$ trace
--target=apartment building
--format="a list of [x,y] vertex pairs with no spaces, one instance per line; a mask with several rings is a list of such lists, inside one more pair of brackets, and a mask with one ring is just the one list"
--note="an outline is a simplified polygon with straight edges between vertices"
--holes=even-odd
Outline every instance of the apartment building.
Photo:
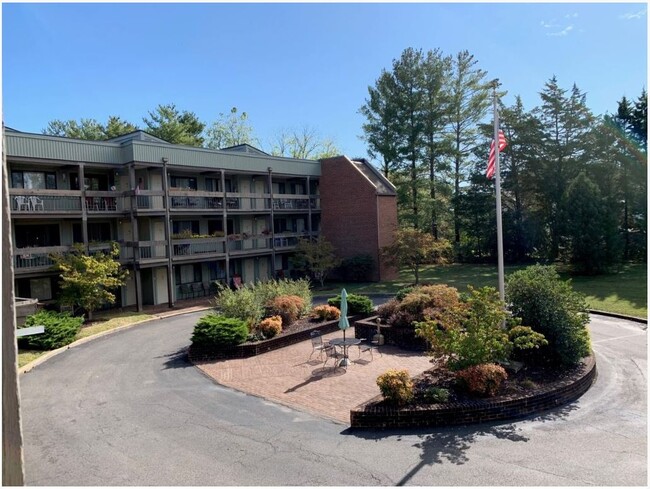
[[[346,170],[365,175],[359,185],[384,197],[392,197],[392,206],[396,207],[394,187],[369,164],[340,157],[335,163],[274,157],[248,145],[212,150],[171,144],[141,131],[99,142],[25,133],[5,128],[5,148],[11,207],[14,275],[16,295],[46,302],[56,298],[59,278],[52,268],[51,254],[68,250],[78,242],[90,253],[108,249],[112,241],[120,245],[120,262],[131,272],[127,283],[118,294],[118,306],[138,306],[168,303],[171,307],[176,300],[213,294],[215,282],[241,283],[293,275],[289,257],[300,238],[316,237],[322,232],[322,211],[330,204],[333,210],[342,206],[360,207],[354,194],[330,184],[324,194],[320,184],[323,173],[332,181],[347,163]],[[365,221],[370,211],[376,224],[369,234],[396,227],[396,212],[380,213],[378,208],[363,211]],[[380,263],[377,245],[370,252],[377,261],[375,279],[387,278],[390,273]],[[337,233],[349,234],[360,223],[348,219],[346,223],[332,228],[333,239]],[[341,256],[354,256],[356,243],[351,243]],[[368,253],[369,248],[366,242],[358,252]]]

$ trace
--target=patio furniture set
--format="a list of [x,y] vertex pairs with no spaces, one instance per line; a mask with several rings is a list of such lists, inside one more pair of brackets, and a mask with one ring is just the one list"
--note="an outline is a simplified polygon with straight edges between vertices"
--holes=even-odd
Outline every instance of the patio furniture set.
[[309,359],[318,351],[319,359],[325,358],[323,365],[324,368],[331,358],[334,362],[333,368],[341,367],[346,368],[350,365],[349,356],[349,346],[356,346],[358,349],[358,355],[360,359],[362,353],[370,353],[371,362],[374,358],[373,352],[376,351],[382,356],[384,356],[378,348],[379,345],[377,341],[373,341],[362,338],[334,338],[326,342],[324,342],[320,331],[316,330],[311,333],[312,350]]

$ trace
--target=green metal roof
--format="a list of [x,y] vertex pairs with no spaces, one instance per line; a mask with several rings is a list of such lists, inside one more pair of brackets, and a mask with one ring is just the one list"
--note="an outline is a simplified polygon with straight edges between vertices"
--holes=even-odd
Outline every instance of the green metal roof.
[[163,158],[167,158],[169,165],[180,167],[195,167],[266,173],[268,168],[272,168],[275,174],[303,176],[321,176],[320,161],[277,157],[249,152],[213,150],[158,142],[150,138],[144,140],[135,133],[133,138],[122,137],[107,141],[90,141],[38,134],[6,131],[5,136],[7,158],[18,157],[36,160],[59,160],[63,162],[76,162],[122,165],[131,162],[160,164]]

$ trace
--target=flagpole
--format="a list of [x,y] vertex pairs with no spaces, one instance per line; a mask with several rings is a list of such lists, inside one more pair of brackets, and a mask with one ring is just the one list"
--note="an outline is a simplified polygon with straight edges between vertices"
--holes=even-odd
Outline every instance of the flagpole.
[[505,301],[504,269],[503,246],[502,221],[501,200],[500,169],[500,165],[499,158],[500,154],[499,147],[499,122],[497,96],[497,88],[499,84],[498,79],[494,79],[493,84],[494,131],[495,153],[496,196],[497,241],[498,263],[498,285],[500,300]]

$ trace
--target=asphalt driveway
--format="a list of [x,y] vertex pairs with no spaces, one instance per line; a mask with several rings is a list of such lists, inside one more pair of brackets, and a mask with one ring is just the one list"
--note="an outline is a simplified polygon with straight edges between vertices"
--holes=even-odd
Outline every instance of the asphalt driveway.
[[181,356],[201,312],[151,322],[72,348],[20,377],[26,480],[28,485],[326,485],[346,486],[367,485],[628,485],[645,486],[647,482],[647,335],[641,324],[594,316],[590,327],[598,364],[598,378],[593,387],[576,402],[549,413],[513,423],[480,425],[445,429],[372,432],[348,430],[344,425],[216,385]]

